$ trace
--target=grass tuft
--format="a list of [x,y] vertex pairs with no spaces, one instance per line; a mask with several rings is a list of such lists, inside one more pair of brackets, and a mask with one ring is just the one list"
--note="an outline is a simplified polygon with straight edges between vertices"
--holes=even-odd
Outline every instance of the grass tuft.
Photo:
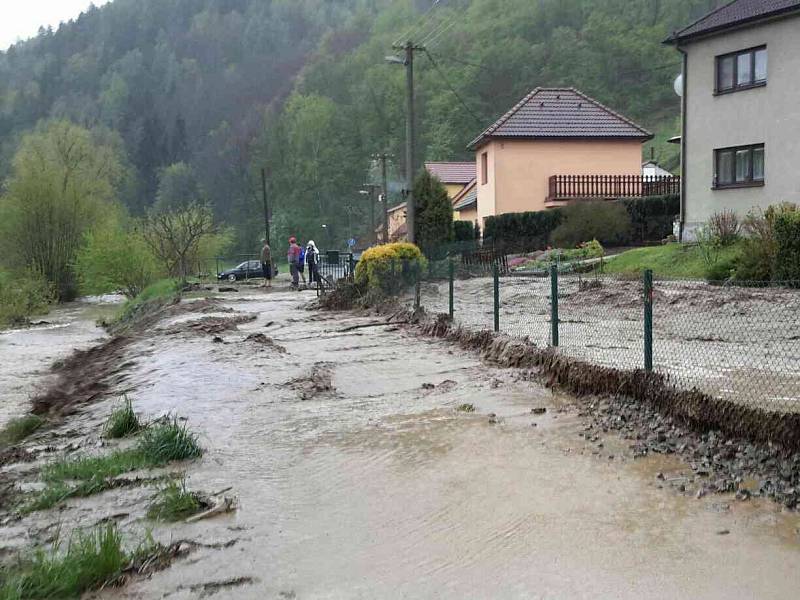
[[121,536],[116,526],[110,524],[88,532],[78,532],[71,539],[63,552],[60,542],[56,542],[50,550],[37,550],[31,558],[21,563],[15,568],[3,574],[3,582],[0,588],[0,600],[29,600],[59,598],[77,598],[85,591],[96,588],[117,578],[132,558],[123,549]]
[[468,413],[472,413],[476,410],[474,405],[470,403],[465,403],[457,407],[457,411],[462,412]]
[[171,481],[163,488],[159,492],[147,510],[147,517],[154,520],[167,521],[177,521],[182,520],[205,509],[206,505],[197,493],[187,490],[185,479],[179,483]]
[[169,422],[147,428],[135,447],[124,450],[119,450],[103,456],[88,456],[57,461],[43,468],[42,479],[48,484],[44,489],[34,494],[20,509],[25,514],[35,511],[48,509],[71,497],[83,497],[99,493],[113,487],[113,479],[125,473],[139,469],[161,467],[170,462],[195,458],[202,456],[203,451],[198,443],[196,434],[189,431],[186,425],[179,423],[177,417],[173,417]]
[[104,428],[104,436],[111,439],[123,438],[139,432],[143,427],[133,409],[131,400],[126,395],[123,405],[112,412]]
[[196,458],[200,457],[203,452],[198,443],[196,434],[192,433],[185,424],[180,424],[177,417],[173,417],[169,422],[146,429],[138,445],[138,449],[152,464],[162,465],[168,462]]
[[0,446],[17,444],[26,438],[42,426],[46,421],[38,415],[30,414],[19,418],[11,420],[0,432]]

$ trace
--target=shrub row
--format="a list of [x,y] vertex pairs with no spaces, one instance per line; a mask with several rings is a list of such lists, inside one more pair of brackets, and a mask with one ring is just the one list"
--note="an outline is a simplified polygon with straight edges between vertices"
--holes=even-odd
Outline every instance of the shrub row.
[[552,244],[571,246],[594,238],[606,245],[629,245],[662,240],[672,233],[673,222],[680,210],[679,195],[667,195],[643,198],[623,199],[614,202],[602,201],[579,201],[566,207],[535,212],[509,213],[487,218],[484,235],[486,241],[508,252],[525,252],[544,248]]
[[800,286],[800,211],[787,212],[780,215],[776,220],[774,229],[776,245],[775,267],[774,276],[777,281],[790,282],[795,286]]

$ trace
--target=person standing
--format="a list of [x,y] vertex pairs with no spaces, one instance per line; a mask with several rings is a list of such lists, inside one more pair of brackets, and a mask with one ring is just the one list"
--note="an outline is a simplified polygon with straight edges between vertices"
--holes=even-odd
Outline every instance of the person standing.
[[297,242],[296,238],[293,236],[289,238],[289,245],[287,253],[287,259],[292,280],[291,288],[295,289],[299,289],[299,260],[301,249]]
[[308,278],[309,284],[319,281],[318,265],[319,263],[319,251],[316,246],[314,241],[310,240],[306,246],[305,255],[306,263],[308,266],[308,272],[309,276]]
[[261,261],[262,270],[265,281],[262,287],[271,287],[271,282],[273,275],[271,249],[266,240],[262,238]]

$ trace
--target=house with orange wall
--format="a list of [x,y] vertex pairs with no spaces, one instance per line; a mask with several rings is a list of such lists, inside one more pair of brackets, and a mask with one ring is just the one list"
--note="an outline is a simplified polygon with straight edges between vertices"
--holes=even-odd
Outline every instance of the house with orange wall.
[[448,197],[452,200],[470,183],[476,178],[476,165],[474,161],[468,162],[426,162],[424,165],[426,170],[443,184],[448,193]]
[[[536,88],[475,139],[468,147],[476,153],[477,181],[477,219],[482,226],[486,217],[500,214],[543,210],[565,204],[579,197],[618,197],[622,195],[642,195],[642,143],[653,138],[652,134],[632,121],[573,88]],[[580,182],[575,187],[564,182]],[[626,185],[626,193],[619,185]]]

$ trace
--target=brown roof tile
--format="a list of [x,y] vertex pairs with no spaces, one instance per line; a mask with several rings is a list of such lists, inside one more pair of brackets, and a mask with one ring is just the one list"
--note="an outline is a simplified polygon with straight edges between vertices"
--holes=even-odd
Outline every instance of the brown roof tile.
[[651,133],[630,120],[577,90],[573,88],[536,88],[470,144],[469,149],[475,149],[491,138],[606,138],[617,139],[622,138],[647,140],[653,137]]
[[707,14],[685,28],[677,32],[666,41],[675,42],[684,41],[697,36],[706,35],[743,25],[766,18],[769,18],[800,10],[800,0],[734,0]]
[[438,178],[442,183],[449,184],[467,184],[475,178],[477,170],[475,160],[468,162],[426,162],[425,167],[430,173]]

